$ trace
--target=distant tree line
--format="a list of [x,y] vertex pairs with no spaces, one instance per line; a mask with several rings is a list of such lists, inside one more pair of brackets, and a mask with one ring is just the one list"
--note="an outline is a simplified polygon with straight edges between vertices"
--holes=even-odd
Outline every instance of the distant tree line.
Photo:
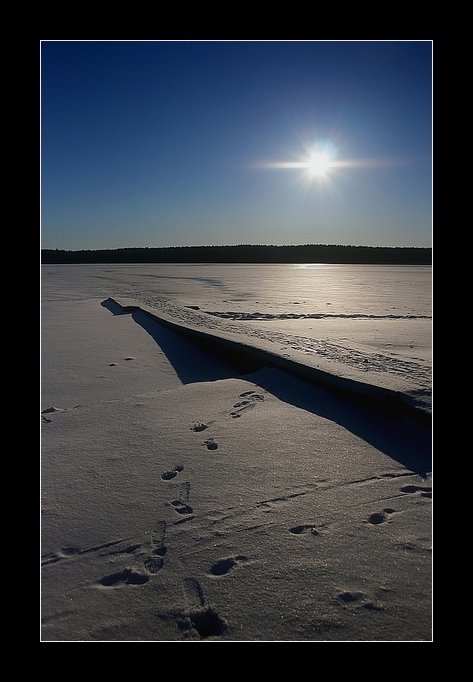
[[41,263],[46,264],[155,263],[287,263],[376,264],[401,264],[430,265],[432,261],[432,249],[421,247],[381,247],[338,245],[297,245],[293,246],[251,245],[244,244],[233,246],[197,246],[146,248],[127,248],[96,250],[81,250],[75,251],[55,249],[41,249]]

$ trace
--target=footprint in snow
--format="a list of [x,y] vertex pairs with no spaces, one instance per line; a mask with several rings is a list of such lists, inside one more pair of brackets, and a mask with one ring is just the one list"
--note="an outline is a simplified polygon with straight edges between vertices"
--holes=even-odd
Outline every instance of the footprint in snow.
[[170,480],[176,477],[178,473],[182,472],[184,469],[183,465],[179,464],[178,464],[171,470],[164,472],[160,475],[163,480]]
[[237,556],[220,559],[213,564],[210,569],[210,573],[215,576],[221,576],[226,574],[237,566],[239,562],[249,561],[247,556],[243,555],[237,555]]

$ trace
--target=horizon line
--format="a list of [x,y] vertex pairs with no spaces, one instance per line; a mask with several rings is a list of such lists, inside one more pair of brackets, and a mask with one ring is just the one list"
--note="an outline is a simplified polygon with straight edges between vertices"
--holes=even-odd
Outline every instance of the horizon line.
[[388,246],[374,245],[334,244],[336,243],[326,244],[309,243],[299,244],[284,244],[280,245],[274,244],[259,244],[242,243],[238,244],[227,244],[217,245],[207,244],[185,245],[163,246],[137,246],[107,247],[87,248],[75,249],[59,247],[41,247],[41,251],[66,251],[70,252],[93,251],[112,251],[138,249],[189,249],[238,248],[246,247],[253,248],[290,248],[325,247],[348,248],[387,249],[433,249],[432,245],[428,246]]

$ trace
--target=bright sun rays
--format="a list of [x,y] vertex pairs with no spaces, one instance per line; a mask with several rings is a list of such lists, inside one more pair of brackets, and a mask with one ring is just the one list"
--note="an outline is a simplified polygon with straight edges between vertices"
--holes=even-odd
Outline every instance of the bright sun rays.
[[337,151],[335,145],[328,140],[320,140],[310,146],[306,146],[304,154],[296,161],[285,161],[262,164],[265,167],[279,169],[299,169],[303,172],[302,179],[309,183],[316,181],[328,181],[333,170],[338,164],[336,161]]
[[295,185],[305,192],[309,192],[315,187],[323,191],[339,191],[340,184],[336,181],[347,175],[343,172],[352,169],[363,169],[368,170],[398,166],[407,162],[399,158],[371,158],[339,159],[339,147],[329,139],[319,139],[311,143],[301,140],[302,150],[298,156],[293,156],[293,160],[269,162],[256,164],[259,168],[291,170],[300,171],[292,178]]
[[300,157],[298,161],[282,161],[257,163],[258,167],[278,169],[298,169],[305,170],[309,176],[322,177],[327,176],[337,169],[342,168],[383,168],[401,165],[406,162],[399,158],[370,158],[337,160],[337,148],[330,141],[323,141],[323,143],[318,143],[311,148],[307,149],[306,153]]

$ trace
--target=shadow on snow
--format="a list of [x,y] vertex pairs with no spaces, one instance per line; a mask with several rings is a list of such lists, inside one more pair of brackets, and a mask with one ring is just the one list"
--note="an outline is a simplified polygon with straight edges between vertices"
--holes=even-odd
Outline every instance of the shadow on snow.
[[402,465],[425,478],[432,468],[432,439],[431,428],[408,418],[396,415],[390,416],[373,410],[352,400],[343,399],[324,389],[277,369],[266,367],[250,374],[243,374],[228,363],[192,342],[169,330],[138,309],[129,314],[113,301],[107,300],[101,304],[115,315],[131,314],[134,321],[142,327],[162,349],[183,383],[204,382],[239,377],[255,383],[284,402],[332,421],[356,435]]

